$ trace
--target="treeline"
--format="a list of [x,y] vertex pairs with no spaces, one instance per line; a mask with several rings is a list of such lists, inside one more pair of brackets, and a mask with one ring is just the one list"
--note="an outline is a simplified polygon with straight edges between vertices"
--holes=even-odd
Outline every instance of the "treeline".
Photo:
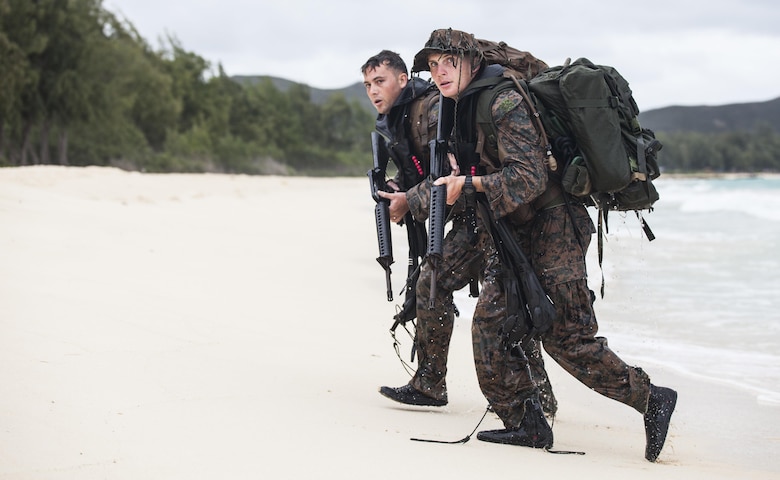
[[373,125],[373,114],[341,94],[332,95],[323,104],[313,104],[308,86],[297,85],[282,93],[269,80],[253,84],[239,84],[228,77],[220,64],[214,69],[206,59],[184,49],[174,37],[165,38],[163,46],[153,49],[129,22],[104,9],[101,0],[0,0],[0,165],[58,164],[63,165],[112,165],[128,169],[156,172],[205,172],[256,173],[364,174],[371,161],[369,135]]
[[657,137],[664,145],[659,155],[659,165],[665,172],[719,172],[723,173],[744,172],[754,173],[769,172],[780,172],[780,132],[765,123],[750,131],[739,131],[716,133],[684,132],[658,132]]

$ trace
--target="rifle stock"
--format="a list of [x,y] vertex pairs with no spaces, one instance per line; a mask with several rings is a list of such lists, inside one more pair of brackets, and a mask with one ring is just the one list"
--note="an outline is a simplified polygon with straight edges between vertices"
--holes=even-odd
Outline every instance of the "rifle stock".
[[379,255],[376,259],[385,272],[387,291],[387,300],[392,302],[393,298],[391,276],[391,266],[394,262],[392,248],[392,241],[390,229],[389,201],[379,196],[378,191],[389,191],[385,178],[388,160],[387,156],[382,154],[379,134],[374,131],[371,136],[373,159],[373,168],[368,173],[372,198],[376,201],[374,212],[377,234]]

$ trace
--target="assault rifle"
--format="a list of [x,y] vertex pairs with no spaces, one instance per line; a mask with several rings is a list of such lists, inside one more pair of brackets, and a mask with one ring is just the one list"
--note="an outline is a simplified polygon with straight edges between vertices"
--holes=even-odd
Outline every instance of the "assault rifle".
[[[390,159],[387,151],[383,148],[380,134],[372,131],[371,136],[373,159],[373,168],[368,173],[372,198],[376,201],[375,212],[375,218],[379,251],[378,263],[382,266],[386,273],[387,295],[388,302],[393,300],[390,266],[394,263],[390,228],[389,207],[390,201],[379,196],[378,191],[392,192],[393,190],[386,182],[386,171]],[[391,329],[393,332],[397,326],[416,318],[416,284],[419,273],[419,260],[423,255],[423,250],[427,236],[424,224],[414,220],[411,212],[407,212],[402,223],[406,226],[409,251],[407,274],[407,279],[404,286],[405,298],[403,305],[394,317],[394,323]],[[399,171],[403,171],[399,166]]]
[[[431,267],[431,281],[429,303],[429,309],[433,309],[435,305],[436,288],[439,265],[442,260],[444,236],[444,226],[446,222],[446,198],[447,194],[445,185],[436,186],[432,184],[430,193],[428,238],[426,255]],[[447,155],[447,143],[454,122],[453,113],[454,101],[440,94],[438,108],[438,122],[436,139],[430,141],[430,177],[432,182],[445,174],[445,168],[449,166]]]
[[394,262],[390,229],[389,200],[379,196],[378,191],[390,192],[391,190],[388,186],[385,178],[388,161],[388,154],[380,147],[380,135],[374,130],[371,135],[373,159],[373,168],[367,172],[370,183],[371,196],[377,202],[374,210],[378,241],[379,255],[376,259],[385,271],[387,290],[387,300],[392,302],[393,298],[391,276],[391,266]]

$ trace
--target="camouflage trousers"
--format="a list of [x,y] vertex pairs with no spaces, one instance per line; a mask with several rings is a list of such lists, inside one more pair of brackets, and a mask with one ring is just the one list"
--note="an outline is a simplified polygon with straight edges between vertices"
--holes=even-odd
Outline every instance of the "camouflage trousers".
[[[543,345],[548,354],[568,372],[588,387],[608,397],[630,406],[643,414],[646,410],[650,381],[648,376],[641,368],[629,366],[607,346],[607,339],[597,336],[598,326],[593,307],[594,293],[588,288],[585,259],[591,236],[596,231],[584,205],[570,205],[570,211],[562,206],[539,212],[531,232],[532,261],[543,286],[556,306],[557,318],[552,327],[543,337]],[[575,227],[580,232],[579,241],[575,232]]]
[[545,350],[560,366],[586,386],[607,397],[625,404],[642,413],[646,411],[649,394],[650,377],[640,368],[628,365],[621,359],[608,346],[606,338],[597,336],[598,326],[592,305],[594,294],[588,287],[585,279],[557,285],[548,289],[548,294],[555,303],[558,316],[551,329],[542,337]]
[[[505,373],[514,376],[513,369],[501,367],[501,374],[482,370],[488,357],[491,361],[497,355],[496,350],[504,350],[498,329],[504,322],[506,304],[502,287],[491,274],[484,275],[497,270],[497,256],[490,236],[483,227],[478,226],[475,238],[471,238],[466,220],[461,216],[456,216],[444,242],[442,256],[437,266],[437,278],[433,309],[429,308],[432,279],[432,266],[427,261],[423,264],[416,288],[417,306],[416,344],[418,355],[418,368],[410,383],[416,389],[435,399],[447,399],[446,377],[448,352],[454,324],[453,292],[467,286],[471,279],[482,279],[482,284],[472,326],[475,364],[483,393],[494,390],[503,391],[503,386],[491,386]],[[553,412],[555,408],[555,400],[538,343],[534,342],[518,360],[528,369],[528,359],[530,359],[530,373],[534,382],[544,394]],[[483,326],[486,322],[497,327],[483,333]],[[492,393],[485,397],[493,404]],[[483,386],[482,378],[487,379],[488,387]]]
[[[546,292],[555,304],[556,316],[551,329],[542,336],[543,348],[559,365],[583,384],[605,396],[625,404],[642,413],[646,411],[649,394],[650,378],[641,368],[628,365],[608,347],[607,339],[597,336],[598,326],[593,307],[594,293],[588,288],[585,267],[585,255],[593,229],[592,221],[582,205],[572,205],[572,216],[562,206],[538,213],[531,231],[531,258],[538,276]],[[499,414],[507,428],[518,427],[523,415],[523,407],[520,403]],[[517,374],[522,377],[515,388],[517,396],[522,397],[532,388],[533,382],[524,369],[518,367]],[[575,224],[580,232],[581,246],[574,232]]]

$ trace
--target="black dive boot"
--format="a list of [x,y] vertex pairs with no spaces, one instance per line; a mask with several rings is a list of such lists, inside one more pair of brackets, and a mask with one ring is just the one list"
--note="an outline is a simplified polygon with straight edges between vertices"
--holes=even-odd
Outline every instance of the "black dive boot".
[[548,449],[553,446],[553,432],[546,419],[537,395],[525,400],[525,413],[520,425],[516,428],[484,431],[477,433],[478,440],[495,443],[506,444],[536,448],[543,448]]
[[379,393],[395,401],[403,404],[421,406],[444,406],[448,403],[446,398],[440,400],[432,397],[430,397],[417,390],[409,384],[395,388],[384,386],[379,389]]
[[647,410],[644,415],[644,419],[646,434],[646,447],[645,458],[651,462],[655,462],[664,445],[670,423],[670,420],[676,404],[677,396],[677,392],[668,388],[650,385],[650,392]]

